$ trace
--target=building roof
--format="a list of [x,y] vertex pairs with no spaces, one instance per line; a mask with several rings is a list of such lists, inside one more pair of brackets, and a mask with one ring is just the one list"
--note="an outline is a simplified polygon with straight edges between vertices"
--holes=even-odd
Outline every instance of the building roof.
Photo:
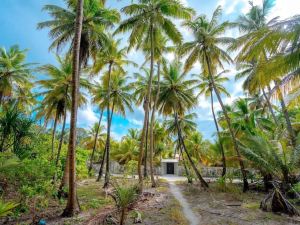
[[171,158],[169,159],[162,159],[161,162],[169,163],[170,162],[176,163],[180,161],[177,159]]

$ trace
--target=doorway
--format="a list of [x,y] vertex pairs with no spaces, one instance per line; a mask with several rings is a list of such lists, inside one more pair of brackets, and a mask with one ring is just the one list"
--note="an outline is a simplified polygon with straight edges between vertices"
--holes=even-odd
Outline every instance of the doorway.
[[166,163],[167,173],[168,174],[173,174],[174,176],[174,163]]

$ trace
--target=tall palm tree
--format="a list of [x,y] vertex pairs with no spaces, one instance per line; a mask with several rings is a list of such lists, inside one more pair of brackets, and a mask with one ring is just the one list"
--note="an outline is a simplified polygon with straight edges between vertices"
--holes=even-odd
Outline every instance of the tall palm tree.
[[72,77],[71,90],[72,88],[71,103],[71,109],[70,130],[68,152],[69,163],[68,161],[70,171],[69,176],[69,186],[68,199],[66,207],[63,212],[63,216],[74,216],[79,210],[77,199],[76,190],[76,130],[77,114],[78,106],[79,84],[80,72],[79,74],[80,66],[80,53],[81,37],[83,17],[83,6],[84,0],[78,0],[76,10],[76,19],[74,29],[75,29],[75,33],[73,41],[73,52]]
[[185,65],[185,71],[190,70],[193,65],[198,62],[202,65],[203,72],[208,75],[211,81],[212,86],[223,111],[233,143],[240,165],[241,170],[243,178],[243,190],[246,191],[249,189],[246,172],[243,160],[240,154],[237,141],[234,132],[232,128],[230,119],[228,115],[225,107],[222,100],[221,95],[215,84],[214,75],[216,73],[217,67],[223,68],[223,64],[224,62],[228,63],[232,62],[231,57],[222,49],[221,49],[220,45],[229,43],[233,41],[232,38],[224,37],[221,35],[233,25],[226,21],[219,24],[219,18],[222,11],[220,6],[214,12],[211,19],[209,20],[204,16],[198,16],[195,20],[186,22],[185,26],[192,30],[194,36],[194,40],[186,43],[181,47],[180,52],[183,55],[188,55]]
[[[30,93],[31,86],[30,82],[32,69],[30,67],[32,64],[25,63],[27,50],[20,50],[18,46],[14,44],[8,51],[4,48],[0,48],[0,105],[2,105],[4,101],[15,99],[18,99],[19,94],[23,94]],[[28,99],[28,100],[30,96],[29,94]]]
[[94,142],[92,152],[90,158],[90,163],[88,169],[88,174],[90,175],[92,168],[92,167],[94,156],[96,149],[98,140],[99,132],[101,127],[101,123],[103,114],[103,109],[101,109],[98,125],[94,126],[95,130],[94,135]]
[[181,74],[181,65],[178,61],[173,61],[169,66],[163,74],[164,79],[161,84],[161,90],[159,99],[158,103],[159,107],[161,113],[165,115],[174,115],[174,122],[178,136],[179,143],[183,148],[186,154],[191,165],[203,187],[208,187],[208,185],[201,175],[195,164],[192,159],[185,145],[184,138],[181,128],[179,117],[185,114],[185,112],[195,106],[196,100],[195,96],[193,94],[193,89],[191,86],[195,84],[195,80],[186,80],[186,73]]
[[141,168],[144,155],[144,150],[146,130],[148,125],[149,111],[149,105],[151,94],[152,83],[154,71],[154,60],[155,34],[157,31],[162,32],[172,41],[179,44],[182,40],[182,36],[170,18],[179,19],[190,19],[193,13],[192,9],[185,7],[183,4],[176,0],[139,0],[138,3],[134,3],[121,9],[129,18],[123,21],[117,29],[116,33],[131,31],[129,38],[129,50],[133,47],[139,48],[143,47],[143,44],[148,42],[145,40],[150,40],[150,74],[145,103],[145,113],[140,145],[140,155],[138,165],[138,170],[140,190],[141,192],[143,189],[143,176]]
[[[247,63],[255,61],[256,65],[255,77],[259,77],[258,79],[265,81],[263,84],[256,83],[256,87],[258,84],[263,92],[266,85],[270,91],[270,85],[273,80],[275,83],[275,87],[286,122],[288,132],[291,139],[291,143],[295,148],[296,138],[290,119],[289,113],[286,106],[281,89],[279,85],[280,76],[285,75],[281,73],[285,69],[266,70],[268,64],[273,65],[269,61],[274,55],[274,53],[278,53],[278,46],[288,46],[287,42],[282,40],[285,35],[281,34],[283,31],[277,32],[278,28],[276,24],[278,18],[276,17],[267,22],[267,16],[274,4],[273,0],[263,0],[263,4],[262,7],[252,4],[249,12],[245,16],[241,16],[238,21],[239,30],[244,33],[231,47],[232,50],[239,50],[239,53],[236,58],[236,61],[240,63],[245,62]],[[281,65],[281,63],[275,60],[276,64]],[[269,102],[270,95],[265,99]],[[281,51],[286,48],[281,47]],[[266,75],[266,71],[270,72]],[[257,79],[253,79],[255,83]],[[268,103],[270,109],[270,103]],[[275,122],[278,123],[277,119]]]
[[[49,76],[47,79],[39,80],[36,82],[40,87],[43,91],[37,94],[37,96],[42,96],[43,98],[36,110],[37,110],[37,118],[43,117],[46,122],[54,117],[54,124],[52,134],[52,158],[54,153],[54,143],[56,131],[57,123],[63,120],[61,134],[56,160],[56,165],[57,165],[60,155],[63,140],[65,131],[66,116],[67,112],[70,108],[71,104],[71,95],[72,65],[72,58],[68,55],[61,57],[58,55],[56,55],[56,59],[59,65],[57,66],[50,64],[45,65],[40,67],[39,70]],[[85,78],[80,78],[79,81],[81,88],[90,89],[90,85],[89,81]],[[83,93],[80,93],[78,99],[79,97],[79,107],[86,103],[86,99]]]
[[[203,95],[206,97],[210,97],[211,101],[211,109],[214,121],[215,126],[217,131],[218,139],[218,141],[222,156],[222,161],[223,167],[222,176],[225,176],[226,172],[226,160],[224,148],[221,139],[220,131],[218,123],[215,114],[214,105],[213,92],[213,88],[212,83],[210,77],[204,74],[201,74],[200,76],[198,88],[199,88],[199,95]],[[230,95],[222,84],[223,83],[229,80],[228,78],[222,75],[228,71],[222,71],[222,72],[214,76],[215,85],[221,94],[223,94],[227,96],[231,96]]]
[[[95,58],[97,52],[105,47],[109,39],[105,31],[108,29],[113,27],[114,23],[118,23],[120,19],[119,11],[105,8],[105,1],[91,0],[85,0],[83,4],[83,17],[80,48],[80,64],[86,66],[90,57]],[[43,10],[48,12],[52,19],[38,24],[38,29],[50,28],[49,35],[53,41],[48,49],[56,49],[58,52],[71,43],[69,51],[71,53],[74,46],[75,31],[74,29],[76,20],[77,0],[65,0],[68,7],[65,8],[54,5],[45,5]]]
[[110,112],[111,84],[111,76],[113,71],[116,71],[121,75],[125,73],[123,66],[131,64],[135,66],[136,64],[126,58],[126,48],[119,49],[120,40],[115,41],[111,37],[110,42],[106,48],[102,51],[97,54],[93,68],[93,72],[97,74],[103,67],[108,66],[108,70],[107,77],[103,80],[105,81],[104,85],[107,85],[107,98],[105,98],[107,101],[107,134],[106,151],[105,149],[106,155],[106,170],[104,187],[107,187],[109,183],[109,176],[110,178],[109,170],[110,164],[109,166],[110,148],[110,135],[111,123],[110,118],[112,117]]

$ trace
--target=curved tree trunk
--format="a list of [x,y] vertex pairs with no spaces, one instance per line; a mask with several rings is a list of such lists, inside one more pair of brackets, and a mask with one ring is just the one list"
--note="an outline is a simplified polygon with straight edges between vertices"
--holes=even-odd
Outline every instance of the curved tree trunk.
[[182,136],[181,129],[178,122],[178,116],[176,112],[175,112],[174,116],[175,118],[175,122],[177,129],[178,134],[178,138],[180,142],[180,143],[184,150],[191,165],[196,175],[200,182],[202,187],[208,188],[208,185],[206,181],[204,180],[196,166],[188,152],[187,148],[186,147]]
[[149,118],[149,99],[150,101],[152,83],[154,66],[154,52],[153,33],[153,25],[151,22],[150,29],[150,35],[151,51],[150,70],[150,74],[149,81],[147,89],[147,94],[145,100],[144,108],[145,112],[143,128],[142,131],[140,144],[139,149],[138,169],[139,185],[139,191],[142,192],[143,190],[143,183],[142,164],[144,154],[145,136],[148,118]]
[[245,171],[244,163],[241,156],[233,129],[232,130],[231,122],[226,109],[221,98],[219,91],[216,87],[214,81],[213,75],[211,69],[211,65],[210,60],[205,51],[205,54],[207,65],[209,72],[209,74],[211,81],[212,86],[215,92],[220,105],[224,114],[226,122],[228,126],[229,131],[232,139],[234,148],[238,157],[239,162],[242,175],[243,179],[243,190],[245,193],[248,189],[249,191],[249,186],[247,178],[246,169]]
[[88,170],[88,174],[90,175],[92,168],[93,160],[96,148],[97,142],[99,131],[101,124],[102,117],[103,113],[103,110],[101,110],[100,116],[97,129],[96,131],[95,138],[92,151],[90,159],[90,162]]
[[225,153],[221,139],[219,128],[216,118],[214,110],[213,95],[212,89],[210,89],[211,95],[211,108],[213,116],[214,121],[216,128],[218,137],[219,145],[221,150],[222,158],[222,168],[223,166],[222,175],[223,178],[226,174],[226,160]]
[[110,163],[109,165],[110,155],[110,136],[111,124],[110,107],[111,83],[111,75],[113,62],[112,61],[109,65],[108,78],[108,84],[107,103],[107,130],[106,149],[106,168],[105,179],[104,188],[108,187],[109,183],[110,173],[109,168],[110,170]]
[[68,200],[67,205],[63,213],[63,216],[74,216],[79,210],[79,206],[77,201],[76,190],[76,134],[77,136],[76,129],[77,116],[78,104],[79,82],[80,73],[79,75],[80,65],[80,47],[82,26],[83,14],[83,0],[77,0],[76,19],[75,28],[75,32],[73,50],[73,57],[72,80],[72,93],[71,116],[70,126],[69,149],[69,167],[70,171],[69,182],[69,189]]
[[275,84],[277,88],[278,94],[278,96],[282,110],[285,120],[286,120],[287,128],[288,131],[291,139],[291,142],[294,148],[296,145],[296,136],[291,123],[289,114],[284,100],[282,92],[280,88],[279,83],[278,81],[275,81]]
[[54,122],[52,134],[51,147],[51,159],[55,158],[54,157],[54,148],[55,136],[57,124],[58,118],[58,112],[56,111],[55,119]]
[[275,115],[274,111],[272,107],[272,105],[269,98],[265,92],[264,88],[261,89],[264,97],[266,101],[270,112],[276,125],[278,126],[278,121]]
[[154,143],[154,132],[155,114],[159,98],[160,90],[160,64],[158,61],[158,68],[157,75],[158,73],[157,87],[157,91],[152,111],[150,127],[150,171],[152,187],[156,187],[156,184],[154,176],[153,165],[153,161]]

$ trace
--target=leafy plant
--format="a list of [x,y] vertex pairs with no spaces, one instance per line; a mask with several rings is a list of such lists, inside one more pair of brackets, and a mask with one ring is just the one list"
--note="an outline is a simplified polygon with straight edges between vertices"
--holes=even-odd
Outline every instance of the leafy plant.
[[6,216],[10,214],[14,208],[16,208],[19,204],[11,202],[7,202],[5,203],[4,201],[0,199],[0,217],[2,217]]

